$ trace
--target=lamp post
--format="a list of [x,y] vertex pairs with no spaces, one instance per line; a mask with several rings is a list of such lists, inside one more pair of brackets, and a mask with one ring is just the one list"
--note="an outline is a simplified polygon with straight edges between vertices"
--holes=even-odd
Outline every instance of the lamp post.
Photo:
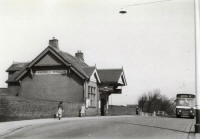
[[195,15],[194,19],[195,27],[194,31],[195,33],[195,85],[196,101],[196,120],[195,129],[195,133],[200,133],[200,39],[199,41],[200,33],[200,29],[199,24],[200,26],[199,11],[199,0],[194,0],[194,5],[195,9],[194,13]]
[[[195,129],[195,133],[200,133],[200,19],[199,15],[200,17],[199,11],[200,13],[199,8],[199,0],[194,0],[194,14],[195,14],[194,18],[194,22],[195,26],[194,24],[195,40],[195,86],[196,102],[196,120]],[[127,12],[128,11],[124,10],[124,9],[119,11],[120,14],[126,14]]]

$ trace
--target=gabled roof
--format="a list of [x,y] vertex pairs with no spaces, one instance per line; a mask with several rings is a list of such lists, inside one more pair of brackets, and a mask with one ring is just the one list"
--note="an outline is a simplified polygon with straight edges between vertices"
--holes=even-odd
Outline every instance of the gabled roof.
[[96,66],[92,66],[90,67],[84,67],[83,69],[85,72],[90,78],[90,80],[93,75],[94,75],[98,82],[99,84],[101,82],[97,71]]
[[16,78],[19,74],[21,71],[15,71],[17,72],[13,73],[13,75],[9,76],[8,80],[5,82],[16,82],[17,81]]
[[70,53],[63,52],[57,49],[50,46],[49,46],[33,60],[29,63],[26,63],[14,64],[9,67],[7,71],[17,71],[13,74],[14,75],[9,77],[9,79],[5,82],[16,82],[27,72],[27,68],[29,68],[31,67],[38,61],[48,52],[50,52],[56,56],[67,66],[68,66],[76,73],[82,78],[84,79],[88,79],[89,77],[82,68],[89,67],[84,61],[82,61],[75,57],[69,54]]
[[97,70],[96,67],[91,67],[86,64],[83,60],[81,60],[74,56],[66,52],[61,51],[57,48],[54,47],[50,45],[43,51],[34,59],[31,62],[27,63],[15,63],[10,66],[6,71],[9,72],[14,72],[13,74],[9,76],[8,80],[5,82],[18,82],[31,68],[35,65],[45,56],[50,53],[51,54],[62,64],[69,68],[77,74],[80,78],[88,80],[91,79],[91,75],[93,79],[93,74],[99,83],[112,83],[115,85],[126,85],[126,80],[124,74],[123,69],[101,69]]
[[90,77],[93,73],[96,68],[97,67],[91,66],[93,67],[84,67],[83,69],[88,76]]
[[124,78],[121,80],[123,80],[123,84],[120,85],[125,85],[127,84],[126,81],[123,69],[99,69],[97,70],[99,75],[99,76],[102,83],[120,84],[119,81],[120,78]]
[[29,63],[15,63],[13,64],[5,71],[10,72],[15,72],[13,74],[9,76],[7,81],[6,82],[6,83],[11,82],[17,82],[16,78],[21,72],[25,70],[28,64]]

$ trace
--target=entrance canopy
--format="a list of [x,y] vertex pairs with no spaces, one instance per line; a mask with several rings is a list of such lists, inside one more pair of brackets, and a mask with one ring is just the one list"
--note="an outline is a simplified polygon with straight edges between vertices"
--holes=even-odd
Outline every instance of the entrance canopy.
[[122,88],[122,86],[126,86],[127,84],[123,69],[123,68],[121,69],[99,69],[98,72],[101,82],[100,87],[100,92],[108,94],[121,94],[122,92],[121,86]]

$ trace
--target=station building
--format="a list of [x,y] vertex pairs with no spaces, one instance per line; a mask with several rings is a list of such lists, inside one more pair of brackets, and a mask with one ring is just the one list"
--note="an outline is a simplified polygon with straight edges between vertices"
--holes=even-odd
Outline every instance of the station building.
[[121,87],[127,85],[125,76],[123,68],[119,69],[97,69],[96,66],[89,66],[84,60],[84,55],[81,51],[77,51],[74,56],[66,52],[61,51],[58,44],[58,40],[54,38],[49,41],[49,46],[45,49],[36,57],[30,62],[24,63],[13,63],[6,71],[8,74],[8,80],[5,82],[8,84],[7,93],[10,95],[27,99],[46,101],[62,101],[65,103],[75,103],[84,104],[86,107],[86,115],[106,115],[108,111],[108,102],[110,94],[119,94],[123,92]]

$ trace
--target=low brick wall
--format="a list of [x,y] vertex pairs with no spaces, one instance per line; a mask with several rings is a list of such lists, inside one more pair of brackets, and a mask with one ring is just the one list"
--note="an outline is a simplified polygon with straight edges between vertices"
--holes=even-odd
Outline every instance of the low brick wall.
[[0,95],[3,94],[8,94],[8,88],[0,88]]
[[99,113],[100,110],[96,107],[92,108],[86,108],[86,116],[93,116],[100,115],[100,111]]
[[[0,121],[18,120],[27,119],[45,118],[49,118],[52,117],[52,119],[54,115],[57,111],[58,102],[57,101],[37,100],[26,99],[21,97],[12,96],[5,94],[0,94]],[[64,102],[63,104],[64,108],[64,112],[63,116],[66,117],[72,117],[79,116],[79,112],[81,105],[82,104],[76,103],[70,103]]]
[[109,105],[108,114],[109,115],[113,116],[116,115],[136,115],[136,106],[132,107],[133,106],[123,106],[113,105]]

